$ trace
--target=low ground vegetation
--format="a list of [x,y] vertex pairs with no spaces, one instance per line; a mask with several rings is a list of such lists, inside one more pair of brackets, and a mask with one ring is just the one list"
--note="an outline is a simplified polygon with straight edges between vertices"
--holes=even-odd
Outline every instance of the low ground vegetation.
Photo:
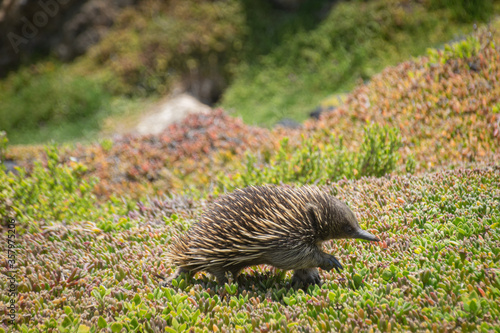
[[[164,260],[165,248],[174,235],[187,230],[207,202],[191,200],[183,197],[156,199],[141,204],[116,219],[133,221],[135,227],[109,219],[107,223],[115,225],[114,233],[85,220],[68,222],[54,220],[39,233],[28,233],[18,240],[19,294],[17,327],[21,332],[38,331],[95,331],[107,328],[114,332],[166,330],[170,332],[187,330],[204,331],[257,330],[286,331],[314,329],[352,331],[360,330],[450,331],[458,328],[464,331],[490,331],[498,329],[500,286],[500,231],[500,171],[496,166],[477,169],[461,169],[417,176],[396,176],[336,182],[324,188],[349,204],[358,215],[364,226],[383,240],[375,245],[359,241],[345,240],[327,243],[326,251],[336,253],[346,269],[340,273],[321,271],[323,285],[301,290],[290,289],[290,275],[265,266],[245,269],[241,283],[221,286],[203,273],[197,274],[193,281],[175,280],[173,288],[160,288],[154,278],[155,274],[167,276],[174,271]],[[115,202],[112,206],[123,209],[123,205]]]
[[[124,137],[90,145],[45,147],[42,152],[6,148],[5,136],[0,136],[0,159],[25,157],[26,170],[8,171],[4,163],[0,164],[0,216],[17,219],[16,258],[18,291],[15,329],[24,332],[169,331],[310,331],[314,330],[365,331],[428,331],[499,332],[500,323],[500,236],[499,101],[499,39],[492,31],[481,32],[441,50],[428,51],[428,55],[387,69],[349,94],[343,106],[298,130],[269,130],[251,127],[221,111],[191,117],[159,137]],[[243,185],[281,182],[294,184],[315,183],[347,203],[355,211],[363,227],[383,240],[376,244],[353,240],[331,241],[325,244],[326,251],[335,253],[346,269],[340,273],[321,270],[323,285],[296,290],[290,288],[290,273],[263,266],[246,268],[241,283],[218,286],[212,277],[198,272],[192,281],[175,280],[172,288],[160,288],[154,277],[171,275],[175,269],[164,260],[168,245],[174,236],[186,231],[213,200],[227,190]],[[10,302],[6,279],[0,280],[0,296],[3,303]],[[30,162],[28,156],[43,156],[38,163]],[[7,244],[6,232],[1,233],[2,240]],[[5,321],[0,331],[9,329]]]

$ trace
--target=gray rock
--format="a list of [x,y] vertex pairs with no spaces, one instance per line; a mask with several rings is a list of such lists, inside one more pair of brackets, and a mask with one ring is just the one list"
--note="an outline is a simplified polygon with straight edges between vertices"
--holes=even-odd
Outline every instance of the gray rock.
[[288,118],[283,118],[275,124],[275,127],[280,127],[292,129],[298,129],[302,127],[302,124],[292,119]]

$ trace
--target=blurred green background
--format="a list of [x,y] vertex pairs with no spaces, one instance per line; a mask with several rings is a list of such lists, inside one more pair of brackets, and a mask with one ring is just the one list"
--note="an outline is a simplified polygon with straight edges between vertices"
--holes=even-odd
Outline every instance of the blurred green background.
[[[349,1],[294,1],[242,0],[212,1],[177,0],[165,1],[143,0],[131,3],[124,1],[104,4],[96,14],[87,8],[93,1],[71,2],[66,6],[45,8],[36,3],[2,8],[4,15],[0,22],[0,31],[3,38],[0,49],[1,68],[0,89],[0,130],[7,130],[11,143],[41,143],[49,141],[88,141],[104,133],[113,133],[115,123],[131,117],[139,117],[149,106],[176,89],[190,93],[203,103],[230,111],[252,125],[271,126],[286,117],[301,122],[319,105],[335,106],[356,83],[367,80],[385,67],[424,53],[428,47],[440,47],[443,43],[462,38],[473,30],[474,24],[486,24],[499,12],[499,4],[492,1],[440,0],[410,1],[395,0]],[[37,30],[34,37],[24,38],[27,27],[23,16],[34,26],[37,14],[44,11],[51,15],[50,8],[56,14]]]

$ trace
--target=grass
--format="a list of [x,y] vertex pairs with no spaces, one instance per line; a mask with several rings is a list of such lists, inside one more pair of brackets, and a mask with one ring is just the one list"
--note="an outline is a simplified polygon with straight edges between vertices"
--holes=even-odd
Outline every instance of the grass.
[[375,125],[365,127],[361,147],[354,151],[346,147],[342,137],[336,139],[333,135],[327,144],[318,145],[314,138],[301,138],[299,147],[289,143],[288,136],[281,140],[275,152],[269,154],[262,158],[262,154],[247,153],[242,160],[238,171],[232,174],[223,173],[218,179],[216,187],[222,192],[230,191],[252,185],[273,184],[303,184],[314,183],[320,185],[346,178],[350,179],[371,176],[381,177],[394,171],[400,160],[399,149],[401,145],[401,137],[397,129]]
[[29,145],[54,142],[59,143],[84,143],[95,142],[97,138],[133,128],[136,123],[141,111],[150,106],[154,98],[140,98],[128,96],[113,96],[105,86],[103,79],[98,77],[84,77],[69,65],[63,65],[55,61],[45,61],[32,66],[23,68],[0,83],[0,98],[3,102],[0,108],[0,130],[7,131],[11,144]]
[[98,135],[100,131],[101,121],[101,117],[97,116],[92,116],[77,121],[49,122],[51,123],[39,127],[38,129],[33,128],[27,128],[12,130],[9,131],[10,135],[10,140],[15,144],[31,144],[51,142],[74,142],[78,141],[83,142],[90,140]]
[[[466,34],[472,30],[472,24],[461,24],[444,10],[430,10],[421,4],[415,3],[402,4],[397,1],[374,1],[366,2],[352,1],[348,2],[338,2],[328,11],[323,20],[318,20],[318,12],[323,2],[303,9],[307,14],[283,18],[266,10],[250,11],[248,22],[252,22],[248,55],[249,60],[240,64],[233,82],[224,93],[220,105],[226,109],[232,109],[249,124],[270,125],[285,117],[301,121],[325,98],[334,92],[343,92],[351,89],[361,80],[367,80],[385,67],[424,53],[427,48],[439,45],[449,40]],[[261,43],[266,46],[255,47]]]
[[2,102],[0,109],[0,130],[7,131],[13,143],[29,143],[46,142],[52,139],[59,141],[82,137],[89,137],[99,131],[99,122],[104,114],[109,114],[111,97],[96,80],[72,75],[65,67],[51,61],[47,61],[31,67],[22,68],[19,72],[12,74],[0,83],[0,98]]

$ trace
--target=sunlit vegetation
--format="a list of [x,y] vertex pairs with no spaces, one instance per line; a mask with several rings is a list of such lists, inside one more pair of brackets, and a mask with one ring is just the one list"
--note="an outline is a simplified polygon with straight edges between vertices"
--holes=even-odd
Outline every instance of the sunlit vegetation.
[[[500,228],[499,109],[500,52],[498,35],[490,31],[480,31],[466,39],[437,50],[430,49],[425,56],[390,67],[354,89],[339,108],[295,130],[253,128],[219,110],[207,115],[193,115],[158,137],[122,137],[88,145],[49,146],[41,148],[9,147],[4,134],[0,135],[0,159],[14,158],[26,168],[8,171],[5,162],[0,165],[0,216],[18,220],[17,254],[18,286],[16,329],[22,332],[167,331],[313,331],[428,331],[496,332],[500,324]],[[340,273],[321,270],[322,285],[297,290],[290,288],[290,273],[263,266],[246,268],[239,283],[218,286],[213,278],[200,272],[190,282],[178,277],[171,288],[159,288],[155,275],[168,276],[175,270],[164,257],[173,236],[185,232],[216,197],[236,187],[262,183],[317,184],[347,203],[356,213],[363,227],[382,239],[377,244],[354,240],[329,241],[324,250],[335,253],[346,269]],[[1,279],[2,301],[8,302],[6,279]]]

